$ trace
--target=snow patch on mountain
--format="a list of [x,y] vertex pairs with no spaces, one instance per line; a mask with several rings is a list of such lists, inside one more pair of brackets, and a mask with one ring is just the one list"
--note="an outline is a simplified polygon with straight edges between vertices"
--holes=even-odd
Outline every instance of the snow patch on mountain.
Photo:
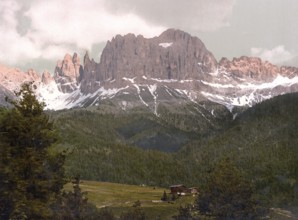
[[238,87],[242,89],[257,89],[261,90],[262,89],[266,89],[273,88],[279,86],[290,86],[298,83],[298,76],[295,77],[291,79],[290,78],[279,75],[271,82],[259,84],[250,84],[252,83],[244,84],[239,84]]
[[166,42],[164,43],[159,43],[159,47],[160,46],[164,48],[167,48],[171,46],[172,46],[173,42]]
[[138,85],[137,84],[133,84],[133,85],[137,90],[137,91],[139,98],[144,105],[148,107],[150,106],[143,100],[143,99],[140,94],[141,91]]
[[126,81],[128,81],[132,83],[134,83],[134,81],[136,78],[137,77],[131,78],[123,77],[122,79]]
[[123,90],[127,89],[128,87],[127,85],[126,87],[118,88],[109,89],[105,89],[104,87],[99,88],[96,92],[92,93],[99,96],[103,99],[112,98],[118,93]]
[[150,92],[153,97],[154,101],[154,113],[157,117],[158,116],[157,109],[157,98],[158,96],[156,92],[157,86],[156,84],[152,85],[148,85],[148,88]]
[[46,107],[44,108],[51,110],[51,109],[56,110],[65,108],[65,101],[70,94],[66,93],[62,93],[59,89],[56,83],[54,81],[47,85],[46,85],[42,83],[37,87],[37,89],[36,93],[39,100],[44,102],[45,104],[46,102]]
[[151,80],[162,83],[171,83],[178,82],[178,80],[174,79],[165,79],[151,78]]
[[237,86],[230,84],[226,84],[212,83],[207,82],[202,80],[201,82],[206,85],[217,88],[234,88]]

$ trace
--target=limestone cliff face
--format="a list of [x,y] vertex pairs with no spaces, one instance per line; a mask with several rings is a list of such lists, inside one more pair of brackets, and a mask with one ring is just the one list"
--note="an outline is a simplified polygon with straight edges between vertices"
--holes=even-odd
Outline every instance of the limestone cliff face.
[[84,57],[84,67],[81,76],[80,80],[81,84],[81,90],[83,93],[87,93],[92,92],[96,90],[100,84],[101,83],[96,80],[96,74],[100,75],[99,70],[99,64],[94,61],[94,59],[90,59],[88,52],[87,51]]
[[208,51],[204,45],[199,39],[179,30],[170,29],[166,31],[159,36],[151,39],[147,39],[142,36],[137,36],[130,34],[123,36],[118,35],[110,41],[107,44],[102,54],[97,75],[97,80],[102,81],[109,79],[120,79],[124,77],[140,77],[145,76],[151,78],[184,80],[189,78],[198,79],[202,77],[202,75],[215,70],[217,63],[213,55]]
[[[117,89],[126,88],[135,89],[136,85],[144,85],[153,86],[155,83],[159,87],[163,86],[165,82],[172,82],[166,86],[182,91],[191,91],[196,94],[194,98],[200,97],[202,90],[209,94],[219,94],[223,93],[229,96],[244,96],[246,91],[240,89],[238,85],[245,84],[243,87],[248,88],[249,84],[259,85],[263,83],[269,83],[275,80],[279,75],[285,77],[292,78],[298,75],[298,69],[293,67],[279,67],[268,62],[265,62],[258,58],[244,56],[230,60],[223,58],[218,63],[210,51],[208,51],[203,43],[200,39],[182,31],[173,29],[169,29],[157,37],[147,39],[140,35],[128,34],[124,36],[118,35],[108,42],[102,53],[101,58],[98,64],[85,53],[82,71],[79,78],[75,77],[73,68],[69,68],[69,63],[76,63],[70,56],[66,56],[66,60],[57,66],[61,66],[58,70],[64,75],[80,82],[80,89],[83,94],[87,94],[92,93],[100,89]],[[280,93],[288,88],[283,86],[278,88],[274,94]],[[291,86],[290,91],[295,90],[294,86]],[[270,94],[270,89],[266,89],[266,93]],[[73,91],[68,88],[64,92]],[[249,90],[250,94],[255,90]],[[73,84],[66,83],[68,86]]]
[[[80,63],[80,59],[76,53],[71,57],[69,54],[65,55],[64,60],[58,62],[55,71],[55,80],[63,92],[72,92],[80,82],[80,90],[85,94],[94,92],[101,87],[110,88],[114,87],[119,88],[128,86],[124,78],[134,79],[134,83],[141,83],[146,79],[171,80],[202,80],[210,82],[239,83],[245,81],[251,83],[266,82],[270,82],[275,79],[278,75],[290,77],[298,76],[298,69],[293,67],[279,67],[268,62],[264,62],[259,58],[243,56],[239,58],[235,58],[231,61],[226,58],[222,58],[218,64],[212,53],[208,50],[200,39],[182,31],[173,29],[169,29],[157,37],[147,39],[140,35],[128,34],[124,36],[118,35],[108,42],[102,53],[99,64],[90,58],[88,53],[85,54],[83,61],[83,67]],[[222,73],[214,77],[211,73],[217,72]],[[227,72],[229,76],[223,76],[223,72]],[[192,84],[185,87],[197,87]],[[178,85],[180,89],[185,89]]]
[[0,84],[6,89],[12,92],[19,90],[21,84],[26,82],[30,82],[34,81],[35,82],[39,82],[40,80],[40,76],[32,69],[30,69],[26,72],[24,72],[17,68],[14,68],[10,67],[0,64]]
[[43,84],[48,85],[53,82],[54,82],[54,78],[53,77],[50,73],[51,72],[45,71],[44,71],[42,75],[41,80]]
[[228,72],[232,74],[233,76],[241,78],[252,79],[262,81],[269,81],[276,77],[279,72],[279,68],[276,66],[268,62],[262,62],[261,58],[243,56],[239,58],[235,58],[231,61],[226,58],[222,58],[219,64],[222,67]]
[[231,74],[231,76],[245,80],[248,82],[252,81],[261,82],[269,82],[276,78],[279,75],[286,77],[292,78],[293,77],[298,76],[298,68],[292,67],[287,67],[285,66],[279,67],[267,61],[262,61],[260,58],[254,57],[241,56],[243,57],[231,59],[231,61],[226,58],[222,58],[219,63],[219,67],[223,70]]
[[30,69],[26,72],[21,71],[20,69],[7,66],[0,64],[0,106],[9,106],[9,103],[5,101],[5,97],[9,97],[11,99],[15,98],[15,96],[14,92],[18,92],[20,88],[23,83],[30,82],[35,82],[35,86],[39,84],[41,79],[38,73],[32,69]]
[[[173,29],[169,29],[156,38],[147,39],[140,35],[128,34],[124,36],[118,35],[108,42],[102,53],[100,62],[96,63],[93,59],[90,59],[88,53],[84,56],[84,64],[83,73],[80,79],[82,93],[88,93],[96,91],[102,85],[108,86],[112,80],[114,86],[118,87],[125,86],[123,83],[123,78],[134,78],[136,82],[140,82],[145,78],[151,78],[165,80],[203,79],[208,76],[208,73],[216,70],[217,66],[217,62],[212,53],[207,50],[201,40],[182,31]],[[60,63],[57,73],[62,69],[63,63]]]
[[66,53],[62,61],[58,61],[53,76],[48,72],[44,72],[41,77],[33,70],[23,72],[15,68],[11,68],[0,65],[0,91],[11,92],[17,90],[20,84],[27,81],[35,81],[39,87],[40,97],[44,98],[56,108],[98,105],[103,99],[113,99],[123,110],[132,106],[144,105],[158,115],[158,107],[160,103],[171,104],[185,102],[197,102],[209,100],[224,105],[231,110],[233,106],[249,106],[280,94],[298,91],[298,68],[292,67],[279,67],[258,58],[244,56],[230,60],[223,58],[218,63],[211,52],[207,50],[201,40],[182,31],[173,29],[169,29],[159,36],[148,39],[140,35],[128,34],[124,36],[117,35],[112,40],[108,41],[102,53],[99,64],[86,53],[81,62],[80,57],[75,52],[72,56]]
[[72,56],[68,54],[65,55],[63,60],[62,61],[58,61],[54,71],[54,78],[59,87],[61,91],[66,93],[74,91],[77,87],[79,81],[81,77],[81,75],[83,71],[82,67],[80,64],[80,60],[76,52],[74,55]]

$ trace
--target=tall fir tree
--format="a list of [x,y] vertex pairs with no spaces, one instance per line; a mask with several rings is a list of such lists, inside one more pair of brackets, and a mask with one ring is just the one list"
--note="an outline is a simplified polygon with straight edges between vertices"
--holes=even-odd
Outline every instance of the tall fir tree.
[[16,101],[10,101],[14,108],[1,111],[0,126],[0,219],[52,219],[54,215],[53,208],[57,202],[64,184],[64,171],[63,166],[65,158],[65,153],[54,153],[48,150],[57,140],[52,122],[50,122],[48,115],[44,113],[45,104],[38,101],[34,93],[33,87],[33,83],[22,84],[20,91],[16,95],[20,98]]
[[197,208],[201,214],[215,217],[215,219],[231,219],[229,220],[238,219],[258,219],[267,212],[259,205],[254,198],[254,189],[251,183],[244,178],[241,171],[234,164],[229,158],[223,158],[218,163],[207,177],[207,184],[201,189],[196,201]]

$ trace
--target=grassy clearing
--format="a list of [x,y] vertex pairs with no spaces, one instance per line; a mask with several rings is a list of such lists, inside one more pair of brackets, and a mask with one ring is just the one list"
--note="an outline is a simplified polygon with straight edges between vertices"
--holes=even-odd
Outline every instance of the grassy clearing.
[[[145,211],[146,215],[149,219],[156,219],[158,216],[162,219],[169,219],[178,213],[178,208],[180,205],[191,204],[194,200],[194,196],[184,196],[179,198],[173,202],[161,202],[161,198],[163,194],[164,190],[168,193],[170,192],[169,189],[153,187],[143,186],[129,185],[113,183],[102,182],[88,181],[82,181],[81,186],[82,190],[88,193],[87,196],[90,202],[94,204],[99,208],[106,207],[110,209],[118,216],[129,207],[131,207],[138,199],[141,203],[141,208]],[[71,189],[71,185],[69,183],[66,187],[66,189]]]

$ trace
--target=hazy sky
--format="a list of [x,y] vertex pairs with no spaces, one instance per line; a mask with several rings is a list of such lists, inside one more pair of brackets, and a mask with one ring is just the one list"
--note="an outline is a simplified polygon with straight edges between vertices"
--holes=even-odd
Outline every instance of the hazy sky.
[[40,72],[46,69],[53,72],[57,59],[62,59],[65,53],[78,52],[82,57],[87,49],[95,60],[99,61],[101,51],[107,41],[117,34],[124,34],[128,33],[141,34],[148,38],[156,36],[168,28],[178,28],[200,38],[218,60],[224,56],[231,58],[243,55],[258,56],[279,65],[289,65],[298,66],[298,0],[292,0],[83,0],[0,0],[0,63],[21,68],[26,71],[30,66]]

